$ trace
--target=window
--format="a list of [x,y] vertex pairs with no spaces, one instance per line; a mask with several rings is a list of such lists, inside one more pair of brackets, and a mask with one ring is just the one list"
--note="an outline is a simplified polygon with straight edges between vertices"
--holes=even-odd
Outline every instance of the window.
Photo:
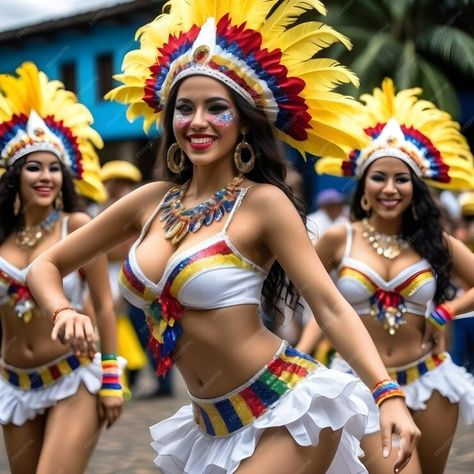
[[74,62],[69,62],[61,65],[60,71],[61,75],[61,78],[66,90],[76,93],[76,66]]
[[97,95],[98,100],[103,100],[103,96],[113,88],[113,80],[112,76],[113,72],[113,58],[111,53],[97,56],[98,85]]

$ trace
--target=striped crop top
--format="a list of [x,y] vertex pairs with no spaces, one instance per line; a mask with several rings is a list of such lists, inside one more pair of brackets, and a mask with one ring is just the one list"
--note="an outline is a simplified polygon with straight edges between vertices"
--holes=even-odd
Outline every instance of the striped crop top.
[[181,252],[177,252],[168,260],[163,275],[158,283],[153,282],[145,276],[137,261],[136,251],[161,207],[161,202],[146,222],[138,239],[131,247],[128,256],[123,265],[119,277],[119,283],[122,295],[132,304],[143,309],[146,314],[151,333],[150,345],[158,360],[158,374],[163,376],[172,364],[171,354],[182,331],[179,321],[186,309],[208,310],[245,304],[259,305],[263,286],[268,270],[257,265],[242,255],[231,242],[227,234],[227,230],[245,195],[248,188],[242,188],[222,230],[213,236]]
[[426,259],[422,259],[406,268],[389,281],[385,280],[367,264],[350,256],[352,248],[353,230],[351,224],[346,224],[346,244],[343,258],[338,268],[337,287],[341,293],[359,315],[372,315],[392,334],[405,322],[403,314],[407,312],[411,314],[428,317],[433,305],[433,300],[436,290],[436,280],[431,266]]
[[[25,284],[27,274],[31,264],[23,268],[19,268],[12,264],[2,257],[0,257],[0,305],[9,304],[14,307],[16,314],[26,322],[30,320],[32,315],[32,311],[35,306],[33,298],[28,288]],[[83,296],[85,288],[85,283],[78,272],[73,272],[63,278],[63,286],[65,294],[73,307],[77,309],[81,309],[83,305]],[[61,220],[61,239],[67,236],[68,230],[68,215]]]

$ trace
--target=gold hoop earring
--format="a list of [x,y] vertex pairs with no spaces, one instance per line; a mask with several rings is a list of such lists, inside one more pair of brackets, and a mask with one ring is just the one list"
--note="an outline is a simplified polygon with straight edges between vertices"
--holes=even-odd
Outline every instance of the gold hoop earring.
[[362,209],[367,213],[371,210],[370,203],[369,203],[365,194],[364,194],[361,199],[360,204]]
[[54,207],[57,211],[61,211],[64,209],[64,205],[63,198],[62,190],[60,190],[60,191],[54,202]]
[[[182,172],[184,168],[185,164],[185,157],[183,152],[177,143],[173,143],[169,148],[167,152],[167,165],[169,169],[172,173],[178,174]],[[176,157],[178,150],[180,152],[178,160]]]
[[13,205],[13,214],[16,216],[18,216],[20,212],[21,208],[21,202],[20,197],[18,191],[15,196],[14,202]]
[[[247,142],[245,137],[245,133],[243,133],[241,142],[237,146],[234,152],[234,162],[237,169],[240,173],[247,173],[251,171],[254,167],[255,163],[255,154],[252,145]],[[246,150],[249,152],[250,156],[249,160],[245,162],[242,159],[242,150]]]

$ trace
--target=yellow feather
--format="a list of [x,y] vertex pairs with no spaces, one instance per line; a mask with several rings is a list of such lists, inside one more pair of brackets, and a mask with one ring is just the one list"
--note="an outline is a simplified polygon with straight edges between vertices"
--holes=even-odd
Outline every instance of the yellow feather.
[[323,23],[317,22],[307,22],[296,26],[283,32],[264,44],[264,46],[270,49],[281,49],[288,58],[295,61],[306,60],[312,57],[321,50],[336,42],[341,42],[347,49],[351,49],[352,44],[348,38]]
[[326,10],[322,2],[315,0],[283,0],[267,20],[262,30],[262,36],[270,36],[278,32],[284,31],[287,27],[295,22],[301,15],[307,11],[314,10],[318,13],[325,15],[326,14]]
[[353,73],[336,61],[331,59],[312,59],[300,64],[292,70],[292,74],[303,79],[314,87],[316,86],[323,89],[331,90],[338,84],[351,82],[355,85],[358,85],[358,79]]

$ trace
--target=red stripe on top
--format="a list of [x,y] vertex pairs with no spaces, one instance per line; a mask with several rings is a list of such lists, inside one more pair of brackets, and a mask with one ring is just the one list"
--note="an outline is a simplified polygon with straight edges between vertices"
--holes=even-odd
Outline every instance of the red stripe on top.
[[61,373],[57,365],[52,365],[54,366],[49,367],[49,370],[52,376],[55,380],[61,377]]
[[411,276],[406,280],[395,288],[394,290],[395,292],[399,292],[404,288],[407,286],[416,278],[421,274],[426,272],[430,272],[430,269],[425,269],[418,271],[418,272]]
[[277,359],[273,361],[268,365],[269,370],[276,376],[280,377],[283,371],[284,371],[298,375],[304,378],[308,373],[307,369],[295,363],[288,362],[281,359]]

